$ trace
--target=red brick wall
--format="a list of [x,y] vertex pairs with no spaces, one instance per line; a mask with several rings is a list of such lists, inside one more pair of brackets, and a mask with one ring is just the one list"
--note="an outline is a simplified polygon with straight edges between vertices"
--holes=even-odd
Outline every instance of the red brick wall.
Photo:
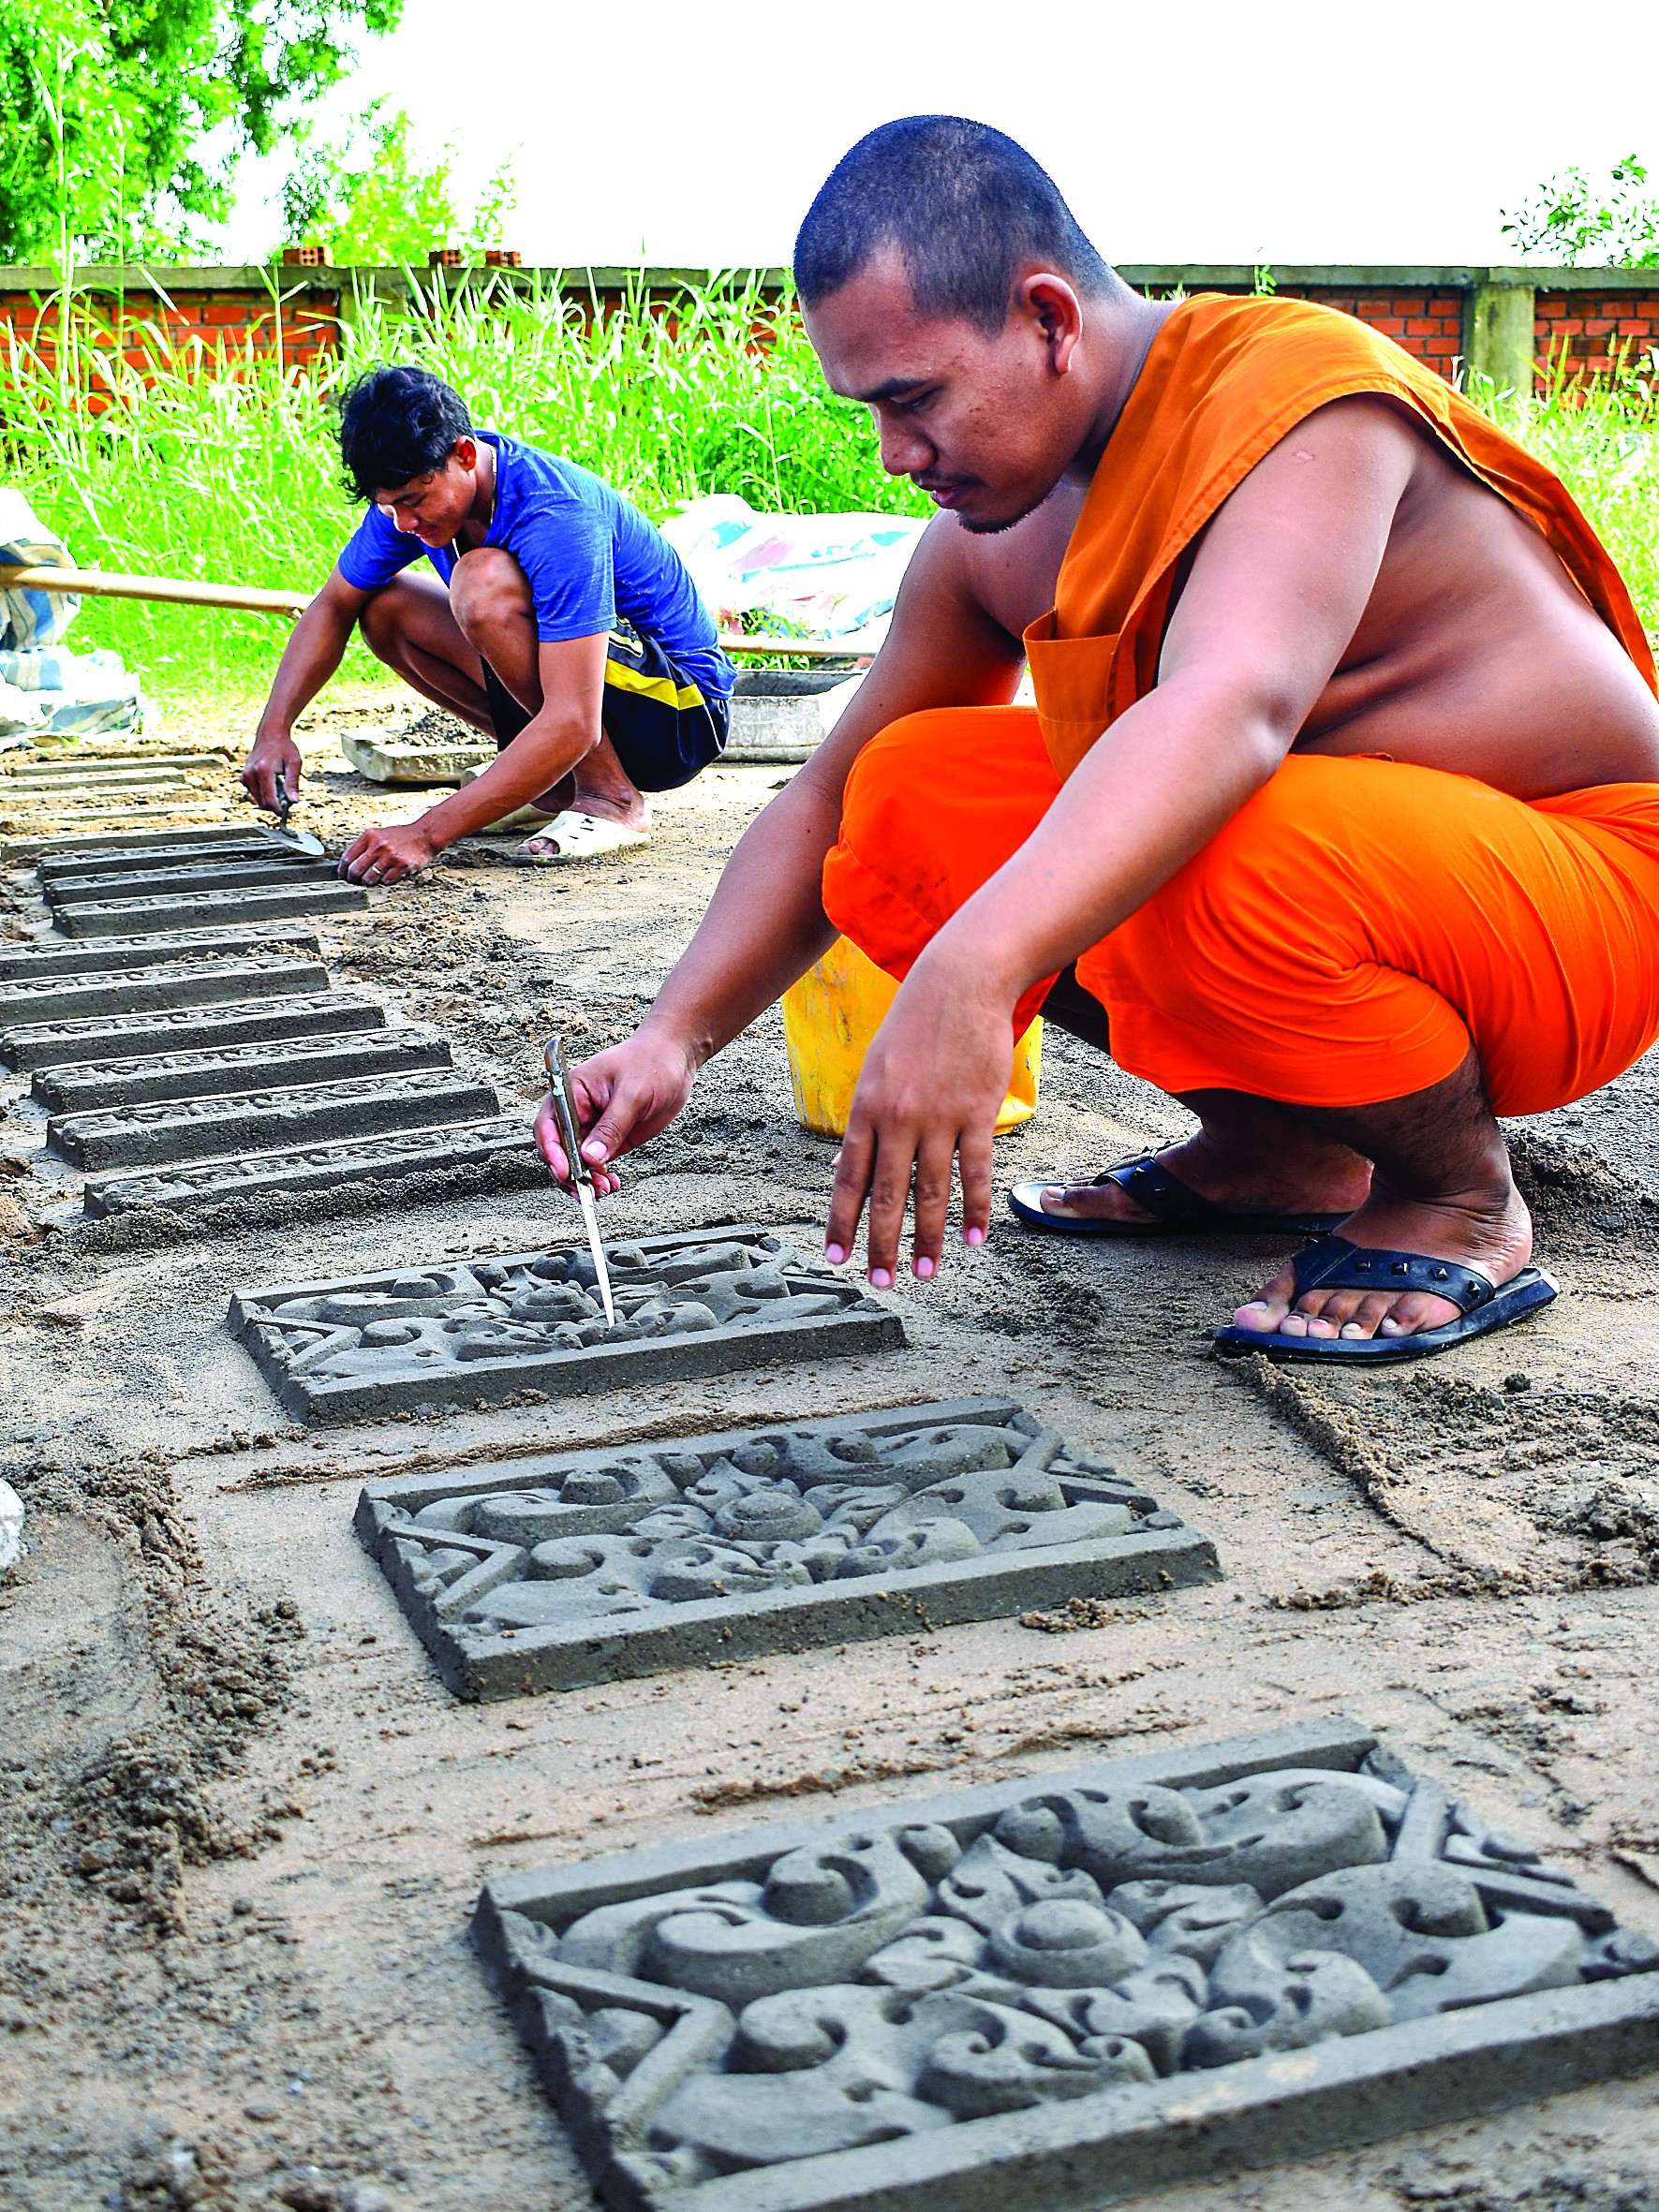
[[1606,375],[1619,368],[1641,371],[1659,344],[1659,270],[1642,279],[1652,288],[1643,295],[1622,290],[1615,294],[1539,289],[1534,300],[1534,332],[1537,372],[1541,380],[1565,371],[1568,376]]
[[[282,356],[289,363],[308,363],[335,344],[337,296],[311,293],[285,300],[279,309],[267,291],[230,288],[181,290],[169,301],[140,290],[76,299],[76,319],[90,312],[96,319],[98,349],[123,354],[131,366],[143,371],[159,357],[180,361],[194,352],[210,357],[241,354],[250,344],[259,354],[274,353],[280,311]],[[33,346],[51,360],[60,318],[56,303],[29,293],[0,290],[0,332],[9,327],[21,344]]]
[[[1349,314],[1385,333],[1451,381],[1463,349],[1463,296],[1459,292],[1415,288],[1362,290],[1332,287],[1280,284],[1274,296],[1315,301]],[[1244,288],[1199,282],[1192,288],[1237,292]]]

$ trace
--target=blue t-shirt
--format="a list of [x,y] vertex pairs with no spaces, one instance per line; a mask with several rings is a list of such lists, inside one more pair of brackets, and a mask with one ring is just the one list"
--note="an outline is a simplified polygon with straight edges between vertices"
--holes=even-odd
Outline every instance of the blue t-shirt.
[[[642,512],[602,479],[574,464],[499,434],[478,430],[473,436],[495,449],[496,470],[493,514],[484,543],[510,551],[528,578],[541,642],[559,643],[612,628],[620,615],[651,641],[711,700],[731,695],[735,672],[718,646],[716,627],[683,562]],[[386,511],[372,503],[339,558],[340,574],[356,589],[376,592],[424,553],[447,584],[458,557],[452,546],[427,549],[417,537],[401,532]]]

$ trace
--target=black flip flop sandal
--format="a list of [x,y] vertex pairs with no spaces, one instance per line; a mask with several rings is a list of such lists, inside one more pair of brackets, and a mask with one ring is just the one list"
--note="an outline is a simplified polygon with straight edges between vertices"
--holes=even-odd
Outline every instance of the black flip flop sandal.
[[1069,1235],[1131,1238],[1174,1232],[1228,1233],[1326,1234],[1348,1217],[1344,1214],[1293,1215],[1231,1211],[1207,1200],[1174,1174],[1149,1151],[1117,1163],[1091,1179],[1094,1187],[1115,1184],[1156,1218],[1149,1222],[1138,1223],[1056,1216],[1042,1209],[1041,1195],[1052,1182],[1022,1182],[1009,1191],[1010,1209],[1025,1226]]
[[1547,1271],[1528,1266],[1502,1286],[1459,1264],[1415,1253],[1360,1246],[1332,1234],[1296,1254],[1291,1261],[1297,1297],[1313,1289],[1428,1291],[1460,1307],[1459,1319],[1437,1328],[1387,1338],[1322,1338],[1257,1332],[1233,1324],[1215,1330],[1214,1342],[1225,1355],[1264,1352],[1270,1360],[1360,1365],[1389,1364],[1427,1357],[1522,1320],[1556,1299],[1560,1285]]

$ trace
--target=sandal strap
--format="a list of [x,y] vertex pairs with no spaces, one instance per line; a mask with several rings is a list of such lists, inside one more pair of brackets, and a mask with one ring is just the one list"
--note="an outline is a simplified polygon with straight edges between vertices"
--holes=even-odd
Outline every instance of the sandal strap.
[[1091,1179],[1094,1187],[1114,1185],[1158,1220],[1172,1223],[1211,1223],[1225,1217],[1222,1210],[1186,1185],[1161,1162],[1154,1152],[1149,1151],[1115,1164]]
[[1466,1315],[1491,1301],[1498,1288],[1487,1276],[1457,1263],[1406,1251],[1358,1246],[1346,1238],[1326,1236],[1295,1255],[1291,1263],[1297,1295],[1315,1289],[1347,1289],[1393,1294],[1414,1290],[1444,1298]]

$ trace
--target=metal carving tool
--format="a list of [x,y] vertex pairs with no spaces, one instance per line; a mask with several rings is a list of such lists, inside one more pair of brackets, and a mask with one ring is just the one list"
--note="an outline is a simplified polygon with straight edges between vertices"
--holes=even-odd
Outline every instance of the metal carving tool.
[[607,1323],[614,1327],[615,1316],[608,1268],[598,1224],[593,1170],[582,1155],[580,1132],[570,1077],[559,1035],[555,1035],[548,1040],[543,1055],[550,1094],[559,1129],[560,1139],[570,1168],[571,1187],[581,1206]]
[[325,848],[321,840],[310,833],[289,831],[288,822],[294,802],[288,790],[284,773],[277,771],[274,786],[277,806],[277,820],[274,827],[259,824],[260,834],[289,849],[318,859],[325,857]]

